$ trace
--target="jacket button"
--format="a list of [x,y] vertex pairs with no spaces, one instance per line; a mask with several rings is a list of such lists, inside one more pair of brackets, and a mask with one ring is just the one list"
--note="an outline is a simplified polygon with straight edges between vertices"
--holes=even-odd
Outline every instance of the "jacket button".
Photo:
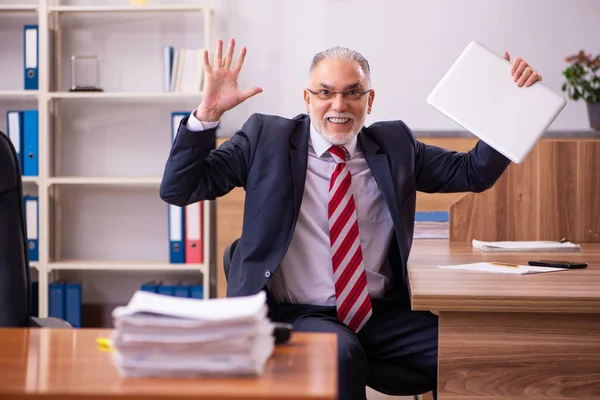
[[269,277],[270,279],[271,273],[271,272],[267,270],[266,272],[265,270],[264,277],[268,279]]

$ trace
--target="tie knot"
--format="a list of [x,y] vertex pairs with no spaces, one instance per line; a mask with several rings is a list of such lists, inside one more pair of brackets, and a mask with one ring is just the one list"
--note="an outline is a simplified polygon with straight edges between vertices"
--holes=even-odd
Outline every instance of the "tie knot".
[[329,149],[330,154],[332,155],[334,159],[337,163],[341,163],[346,161],[346,153],[344,147],[340,146],[331,146]]

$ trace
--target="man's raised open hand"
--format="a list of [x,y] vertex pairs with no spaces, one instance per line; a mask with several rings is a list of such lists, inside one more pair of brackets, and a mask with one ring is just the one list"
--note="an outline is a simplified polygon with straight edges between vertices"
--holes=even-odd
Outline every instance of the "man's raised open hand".
[[218,121],[224,112],[233,108],[250,97],[262,92],[261,88],[255,87],[240,91],[237,80],[243,64],[247,49],[243,46],[234,65],[232,66],[233,57],[235,45],[235,39],[230,39],[228,48],[224,58],[223,55],[223,41],[218,39],[212,68],[209,61],[208,51],[205,49],[203,53],[204,79],[203,98],[195,113],[196,118],[202,121]]

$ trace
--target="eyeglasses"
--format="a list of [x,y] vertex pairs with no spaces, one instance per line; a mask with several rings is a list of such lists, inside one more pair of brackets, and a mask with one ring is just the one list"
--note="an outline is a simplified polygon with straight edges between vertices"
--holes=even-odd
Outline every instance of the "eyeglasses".
[[314,91],[307,88],[306,90],[310,92],[311,94],[316,95],[319,99],[324,100],[330,100],[334,98],[336,94],[341,94],[343,98],[347,100],[354,101],[361,99],[364,95],[372,91],[372,89],[367,90],[362,92],[356,89],[354,89],[347,91],[341,91],[337,92],[326,89],[322,89],[318,91]]

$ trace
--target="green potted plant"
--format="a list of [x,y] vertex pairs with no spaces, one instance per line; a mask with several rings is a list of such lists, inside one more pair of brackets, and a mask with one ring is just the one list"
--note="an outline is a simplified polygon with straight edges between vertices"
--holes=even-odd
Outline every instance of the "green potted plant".
[[600,130],[600,54],[594,57],[590,54],[587,54],[581,49],[578,54],[572,55],[564,60],[571,64],[563,71],[566,81],[562,86],[562,91],[567,93],[569,97],[575,101],[582,99],[586,102],[590,124],[593,130]]

